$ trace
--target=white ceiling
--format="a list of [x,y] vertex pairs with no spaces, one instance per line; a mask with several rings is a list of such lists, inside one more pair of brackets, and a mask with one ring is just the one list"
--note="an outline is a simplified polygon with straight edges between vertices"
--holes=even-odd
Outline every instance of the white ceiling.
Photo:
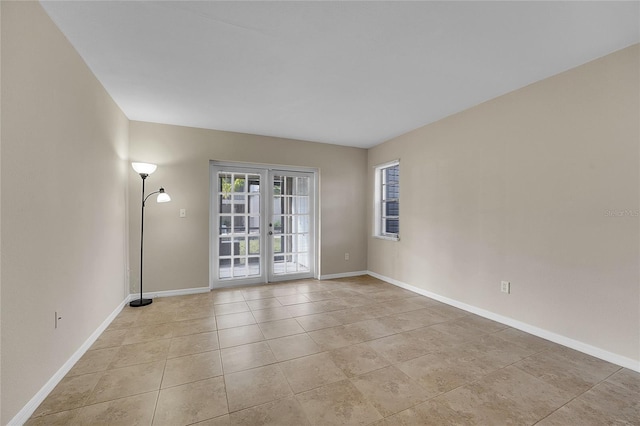
[[640,41],[639,2],[327,2],[234,2],[158,1],[98,2],[94,1],[44,2],[44,7],[129,119],[307,140],[368,148],[408,131]]

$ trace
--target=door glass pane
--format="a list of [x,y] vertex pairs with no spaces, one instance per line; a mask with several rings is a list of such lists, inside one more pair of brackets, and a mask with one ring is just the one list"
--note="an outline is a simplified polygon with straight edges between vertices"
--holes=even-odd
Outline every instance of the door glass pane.
[[231,278],[231,259],[229,258],[221,258],[220,257],[218,266],[219,274],[220,275],[218,275],[220,279],[226,279]]
[[219,234],[222,235],[229,234],[232,232],[231,229],[231,216],[225,216],[220,216],[220,227]]
[[275,175],[273,179],[272,221],[273,225],[272,250],[273,248],[272,271],[273,275],[295,274],[309,271],[310,219],[311,210],[309,193],[310,181],[309,177]]
[[275,234],[282,234],[283,232],[283,225],[282,221],[283,217],[279,215],[277,216],[273,216],[272,219],[272,232]]
[[[260,246],[260,204],[259,193],[261,184],[260,175],[241,173],[218,172],[218,178],[217,199],[219,203],[219,225],[218,234],[219,238],[218,255],[218,279],[248,278],[261,275]],[[222,236],[234,236],[232,238]]]
[[260,176],[256,175],[249,175],[248,178],[249,192],[254,193],[259,193],[260,191]]
[[247,200],[246,196],[242,195],[234,195],[233,197],[234,213],[245,213],[246,211],[246,206]]
[[309,231],[309,216],[307,215],[303,215],[305,216],[299,215],[301,216],[296,216],[295,225],[295,232],[300,233],[308,233]]
[[283,208],[282,210],[283,201],[283,197],[278,196],[274,196],[273,199],[272,214],[277,215],[282,214]]
[[245,225],[246,221],[246,217],[244,215],[240,216],[236,215],[234,217],[234,227],[233,232],[236,234],[241,233],[245,233],[246,229]]
[[248,242],[249,240],[249,254],[252,255],[256,255],[260,254],[260,241],[259,237],[255,236],[256,237],[249,237]]
[[248,274],[249,276],[253,276],[260,275],[261,271],[260,270],[260,257],[258,256],[250,256],[247,261],[248,263]]
[[224,256],[230,256],[231,254],[231,239],[229,238],[220,238],[219,241],[219,256],[223,257]]
[[246,258],[242,257],[238,258],[235,258],[233,264],[233,278],[246,277],[248,274]]
[[297,178],[297,195],[309,195],[309,178],[303,177],[301,178]]
[[[238,280],[242,283],[255,283],[268,276],[271,280],[286,279],[288,274],[307,274],[313,270],[313,210],[313,175],[300,172],[271,172],[265,169],[239,167],[235,169],[214,165],[214,192],[212,196],[217,205],[213,224],[217,256],[213,264],[218,270],[214,276],[219,280]],[[272,193],[267,196],[263,179],[269,176]],[[389,199],[393,194],[393,183],[390,179],[388,193]]]
[[298,272],[297,263],[297,255],[287,255],[286,258],[286,263],[285,267],[287,273],[293,273]]
[[245,238],[235,238],[234,241],[234,246],[233,250],[234,252],[234,256],[243,256],[247,254],[246,251],[246,243]]
[[258,195],[249,195],[248,200],[248,207],[247,211],[250,213],[260,214],[260,196]]
[[309,212],[309,201],[308,197],[295,197],[293,201],[293,212],[296,214],[308,214]]
[[225,195],[220,195],[219,197],[220,213],[231,213],[231,201],[223,196]]
[[291,177],[284,177],[282,178],[283,186],[284,184],[282,194],[285,195],[292,195],[294,191],[294,182],[295,178]]
[[273,186],[273,195],[276,196],[282,194],[282,189],[283,183],[280,179],[279,181],[279,177],[274,177]]
[[309,234],[299,234],[297,244],[298,244],[297,249],[298,252],[308,252],[309,248]]
[[283,239],[284,241],[284,236],[276,236],[278,237],[273,237],[273,248],[274,254],[278,254],[283,253],[284,244]]
[[298,253],[297,258],[297,262],[298,272],[308,272],[310,269],[309,263],[308,258],[309,260],[309,254],[307,253]]
[[219,182],[218,191],[222,193],[227,194],[231,192],[231,178],[232,180],[231,174],[224,173],[220,173],[219,176]]
[[245,183],[246,185],[245,175],[234,175],[235,178],[233,186],[233,192],[238,193],[246,192],[245,191]]
[[249,223],[249,233],[252,234],[259,234],[260,232],[260,217],[258,216],[250,216],[248,217]]

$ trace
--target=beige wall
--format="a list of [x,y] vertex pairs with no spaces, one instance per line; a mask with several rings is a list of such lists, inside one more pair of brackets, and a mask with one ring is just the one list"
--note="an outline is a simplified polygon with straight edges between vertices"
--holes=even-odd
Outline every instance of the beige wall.
[[[640,360],[639,217],[639,46],[634,46],[529,86],[381,144],[369,151],[368,207],[373,205],[372,166],[389,160],[401,158],[401,240],[397,243],[368,237],[368,270],[434,293],[556,333],[633,360]],[[500,294],[500,280],[511,281],[512,295]],[[633,214],[610,218],[607,211],[630,210]],[[371,211],[369,207],[367,234],[372,235]]]
[[[639,211],[639,46],[629,48],[407,134],[367,151],[359,149],[240,134],[128,121],[37,2],[0,2],[1,35],[0,168],[1,287],[0,423],[5,424],[36,394],[121,302],[130,289],[138,289],[140,179],[129,167],[129,160],[156,162],[160,169],[147,180],[150,191],[164,185],[174,201],[147,208],[145,290],[157,291],[209,286],[209,159],[319,168],[321,181],[322,275],[368,270],[640,361],[639,221],[637,216],[610,217],[606,211]],[[401,157],[402,183],[402,239],[397,243],[371,238],[372,166]],[[499,293],[499,280],[512,281],[512,295]],[[62,312],[61,327],[53,330],[53,311]],[[188,218],[178,219],[178,209],[187,208]]]
[[[145,292],[202,287],[209,287],[209,161],[214,160],[287,165],[316,168],[320,169],[321,271],[323,275],[366,270],[365,188],[367,151],[363,149],[242,134],[132,121],[130,125],[130,157],[132,161],[144,161],[158,164],[158,170],[148,178],[146,184],[149,191],[164,185],[173,202],[165,204],[148,203],[145,212],[145,242],[144,287]],[[131,288],[134,292],[139,290],[140,199],[141,181],[132,169],[129,173],[130,197],[129,201]],[[179,208],[187,209],[187,218],[178,218]],[[350,261],[344,261],[344,252],[350,252]]]
[[[2,358],[2,411],[0,423],[5,424],[17,414],[114,310],[125,298],[127,162],[128,121],[37,2],[1,2],[2,13],[1,128],[2,150],[1,163],[2,231],[1,288]],[[59,329],[54,329],[54,313],[57,309],[63,316]]]

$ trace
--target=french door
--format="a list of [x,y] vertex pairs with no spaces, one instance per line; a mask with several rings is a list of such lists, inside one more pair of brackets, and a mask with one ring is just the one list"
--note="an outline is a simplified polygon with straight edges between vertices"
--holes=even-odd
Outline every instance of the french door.
[[211,287],[215,288],[314,277],[316,273],[315,239],[316,213],[316,177],[314,171],[292,170],[281,170],[269,168],[243,166],[212,162],[211,169],[212,190],[211,217]]

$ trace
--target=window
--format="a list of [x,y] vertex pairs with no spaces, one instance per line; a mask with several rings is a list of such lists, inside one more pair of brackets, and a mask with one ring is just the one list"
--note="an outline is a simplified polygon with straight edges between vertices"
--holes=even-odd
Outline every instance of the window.
[[395,240],[399,240],[399,161],[395,161],[375,167],[375,198],[376,202],[375,209],[375,231],[374,235],[378,237]]

